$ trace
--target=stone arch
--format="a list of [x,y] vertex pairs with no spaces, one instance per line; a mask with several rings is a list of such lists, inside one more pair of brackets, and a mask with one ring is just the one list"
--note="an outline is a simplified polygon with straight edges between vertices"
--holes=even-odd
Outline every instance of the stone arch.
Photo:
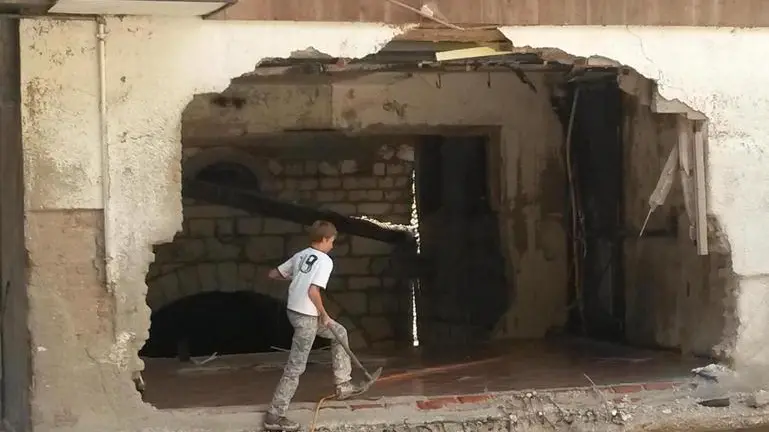
[[202,172],[212,166],[219,164],[230,164],[245,167],[261,184],[271,178],[271,174],[266,161],[256,157],[241,149],[230,147],[214,147],[216,148],[203,149],[195,148],[185,149],[182,165],[182,176],[184,180],[188,180],[196,178]]

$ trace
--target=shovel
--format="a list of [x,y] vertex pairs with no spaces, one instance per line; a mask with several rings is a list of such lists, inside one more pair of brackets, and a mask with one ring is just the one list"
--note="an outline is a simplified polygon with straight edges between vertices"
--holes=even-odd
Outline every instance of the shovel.
[[366,377],[367,381],[362,384],[360,391],[351,396],[359,395],[367,391],[380,376],[382,372],[382,367],[380,367],[372,374],[368,372],[348,346],[334,329],[333,326],[328,326],[329,329],[340,344],[357,367],[362,370]]

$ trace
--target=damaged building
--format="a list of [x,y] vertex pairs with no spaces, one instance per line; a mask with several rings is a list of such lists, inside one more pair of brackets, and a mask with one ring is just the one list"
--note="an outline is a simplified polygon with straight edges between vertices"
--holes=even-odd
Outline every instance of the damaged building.
[[[623,14],[537,5],[536,13],[508,5],[517,14],[465,11],[446,2],[385,2],[360,13],[318,6],[303,14],[274,5],[262,11],[244,0],[217,11],[193,2],[153,6],[94,6],[63,0],[50,9],[57,17],[30,15],[0,23],[7,49],[0,54],[3,76],[20,86],[4,95],[2,160],[4,190],[2,205],[3,417],[8,431],[242,431],[258,427],[291,345],[292,329],[285,315],[286,285],[267,279],[267,272],[307,243],[306,228],[317,219],[331,220],[338,228],[334,272],[324,296],[330,314],[348,329],[351,347],[367,367],[384,367],[383,376],[364,397],[345,402],[320,402],[331,390],[327,341],[317,340],[292,409],[296,418],[316,428],[378,430],[436,425],[514,430],[557,430],[578,424],[597,430],[665,430],[749,427],[768,422],[761,391],[766,385],[766,229],[765,125],[756,115],[766,104],[760,67],[746,62],[767,49],[768,32],[726,3],[707,13],[698,1],[692,17],[672,6],[635,10],[621,1]],[[753,30],[715,28],[754,25]]]

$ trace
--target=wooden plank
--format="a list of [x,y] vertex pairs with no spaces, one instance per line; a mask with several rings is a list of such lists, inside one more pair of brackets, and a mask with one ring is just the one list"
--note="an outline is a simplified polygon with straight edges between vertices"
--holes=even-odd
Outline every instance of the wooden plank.
[[695,188],[696,218],[695,223],[697,247],[698,255],[708,255],[707,203],[706,167],[705,160],[705,132],[706,122],[696,122],[696,126],[694,144],[694,162]]
[[[482,25],[632,25],[769,27],[769,0],[515,0],[431,0],[439,13],[445,16],[448,22],[464,27]],[[208,18],[216,20],[263,20],[345,22],[380,22],[392,24],[425,23],[430,22],[415,13],[384,0],[240,0],[236,4]],[[398,0],[418,9],[423,5],[423,0]]]
[[248,212],[274,218],[291,221],[303,225],[310,225],[317,220],[326,220],[332,222],[340,232],[373,239],[388,243],[403,244],[413,241],[413,237],[406,231],[385,228],[365,220],[348,217],[332,211],[278,200],[264,195],[258,192],[222,186],[214,183],[199,181],[189,180],[184,183],[183,196],[185,197],[244,210]]

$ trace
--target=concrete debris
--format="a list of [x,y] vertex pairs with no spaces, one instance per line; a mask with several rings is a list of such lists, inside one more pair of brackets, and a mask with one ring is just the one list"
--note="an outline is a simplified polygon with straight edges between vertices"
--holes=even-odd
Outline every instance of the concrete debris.
[[730,406],[730,399],[727,397],[723,398],[708,399],[698,402],[700,406],[709,407],[717,407],[721,408]]
[[733,375],[733,373],[730,369],[725,366],[718,364],[709,364],[709,365],[702,367],[692,369],[691,372],[695,375],[704,378],[708,380],[717,382],[724,377]]
[[769,392],[763,390],[754,393],[748,396],[746,401],[747,405],[753,408],[762,408],[769,405]]

